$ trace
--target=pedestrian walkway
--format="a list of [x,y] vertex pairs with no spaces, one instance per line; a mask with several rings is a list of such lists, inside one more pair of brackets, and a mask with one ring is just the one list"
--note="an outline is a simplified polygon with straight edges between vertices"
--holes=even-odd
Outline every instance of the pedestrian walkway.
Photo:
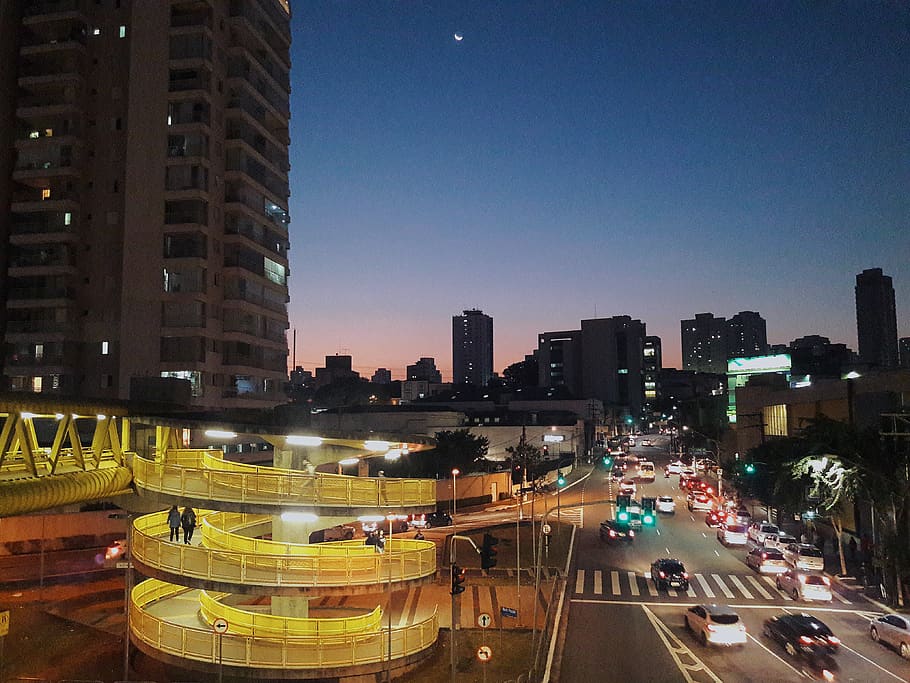
[[[688,590],[680,591],[671,588],[659,591],[649,575],[632,571],[588,569],[577,569],[574,579],[574,594],[607,598],[623,599],[647,597],[653,598],[662,597],[717,601],[744,600],[769,601],[793,601],[792,597],[777,589],[774,577],[751,574],[738,575],[734,574],[721,575],[716,573],[706,575],[698,573],[691,576]],[[852,604],[851,600],[833,589],[833,603]]]

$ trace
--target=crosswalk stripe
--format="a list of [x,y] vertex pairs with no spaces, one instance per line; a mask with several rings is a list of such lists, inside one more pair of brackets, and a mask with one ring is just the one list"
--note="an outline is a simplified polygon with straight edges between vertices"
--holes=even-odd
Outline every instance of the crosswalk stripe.
[[630,589],[633,596],[639,596],[640,594],[636,573],[630,570],[627,575],[628,577]]
[[603,593],[602,584],[602,570],[594,570],[594,594],[599,595]]
[[677,592],[674,588],[668,587],[667,590],[668,595],[672,597],[678,597],[678,593]]
[[584,592],[584,583],[585,571],[584,569],[577,570],[576,578],[575,593],[579,593],[579,594]]
[[739,579],[736,575],[730,575],[729,577],[731,581],[735,584],[742,594],[748,599],[753,599],[753,595]]
[[785,599],[792,600],[792,597],[782,590],[777,589],[776,582],[767,576],[761,577],[771,586],[776,593]]
[[751,584],[760,595],[766,599],[772,599],[771,594],[767,592],[758,580],[753,576],[745,576],[746,580]]
[[687,595],[690,597],[697,597],[697,595],[690,581],[689,587],[687,591]]
[[653,580],[647,580],[646,578],[646,583],[650,597],[654,597],[658,596],[658,592]]
[[831,592],[836,599],[845,604],[852,604],[851,601],[846,598],[837,592],[833,590]]
[[712,577],[718,585],[723,593],[728,598],[734,598],[734,594],[729,589],[718,574],[712,574]]
[[696,574],[695,577],[699,582],[706,596],[710,598],[714,598],[715,594],[705,578],[702,574]]
[[611,576],[612,592],[614,596],[620,595],[621,593],[619,573],[618,571],[611,571]]

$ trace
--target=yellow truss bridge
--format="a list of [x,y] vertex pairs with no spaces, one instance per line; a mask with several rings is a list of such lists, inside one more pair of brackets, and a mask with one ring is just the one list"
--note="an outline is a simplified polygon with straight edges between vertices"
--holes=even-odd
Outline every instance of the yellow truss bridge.
[[[226,459],[222,451],[192,444],[204,441],[205,424],[169,416],[136,416],[126,404],[75,403],[14,395],[0,401],[0,516],[17,515],[76,503],[112,499],[131,511],[129,548],[134,566],[147,578],[131,589],[129,609],[130,640],[147,655],[186,667],[204,669],[220,666],[264,678],[315,678],[356,676],[393,668],[400,672],[431,652],[438,635],[437,614],[407,624],[383,619],[383,594],[436,579],[436,551],[434,542],[391,537],[381,554],[360,540],[309,543],[310,533],[358,518],[435,510],[435,481],[346,475],[322,471],[331,463],[427,449],[433,445],[429,438],[392,435],[278,433],[272,428],[247,425],[217,432],[224,438],[249,433],[273,445],[273,466],[251,465]],[[171,542],[166,510],[172,505],[195,507],[198,531],[190,543]],[[375,608],[321,608],[310,601],[330,595],[376,595]]]

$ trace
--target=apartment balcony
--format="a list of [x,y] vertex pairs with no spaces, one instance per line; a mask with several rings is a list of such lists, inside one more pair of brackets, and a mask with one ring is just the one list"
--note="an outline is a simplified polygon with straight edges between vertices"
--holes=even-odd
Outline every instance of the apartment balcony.
[[[272,8],[268,3],[256,4],[248,3],[237,0],[232,0],[230,7],[230,19],[232,28],[236,28],[238,24],[246,23],[248,27],[247,32],[251,35],[260,37],[260,41],[283,54],[287,54],[290,48],[291,38],[288,16],[277,8]],[[290,61],[287,57],[286,63],[290,68]]]
[[87,53],[87,49],[84,38],[69,37],[61,40],[53,40],[49,42],[37,42],[33,44],[21,46],[19,53],[21,57],[45,57],[64,58],[71,54],[76,54],[81,57]]
[[289,243],[287,235],[262,225],[253,220],[226,213],[225,218],[225,244],[237,241],[248,241],[267,250],[271,254],[286,259],[289,248]]
[[47,319],[39,319],[37,320],[8,320],[7,325],[7,342],[28,341],[22,337],[26,335],[44,335],[41,340],[53,341],[74,337],[77,332],[77,326],[74,322],[65,321],[61,322]]
[[19,105],[16,111],[16,117],[24,122],[42,126],[47,122],[60,120],[79,116],[82,111],[81,107],[71,102],[65,102],[49,99],[27,99],[19,101]]
[[50,285],[41,287],[11,287],[8,292],[8,308],[14,308],[26,306],[30,307],[40,302],[55,305],[61,305],[66,300],[73,300],[77,294],[74,287],[61,285],[57,286]]
[[15,244],[25,244],[37,241],[44,242],[66,241],[76,234],[74,230],[76,222],[74,213],[54,211],[19,212],[13,210],[10,231],[10,243]]
[[30,26],[45,22],[58,21],[71,15],[82,16],[82,8],[83,2],[79,0],[32,0],[24,4],[22,24]]

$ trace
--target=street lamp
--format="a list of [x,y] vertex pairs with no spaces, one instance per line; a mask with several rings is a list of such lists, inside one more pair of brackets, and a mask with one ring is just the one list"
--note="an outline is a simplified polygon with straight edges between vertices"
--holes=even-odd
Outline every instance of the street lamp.
[[[456,486],[456,479],[460,472],[459,468],[453,468],[451,472],[452,476],[452,519],[453,535],[457,533],[456,520],[456,507],[457,503]],[[452,555],[451,562],[455,563],[455,544],[452,544]]]

